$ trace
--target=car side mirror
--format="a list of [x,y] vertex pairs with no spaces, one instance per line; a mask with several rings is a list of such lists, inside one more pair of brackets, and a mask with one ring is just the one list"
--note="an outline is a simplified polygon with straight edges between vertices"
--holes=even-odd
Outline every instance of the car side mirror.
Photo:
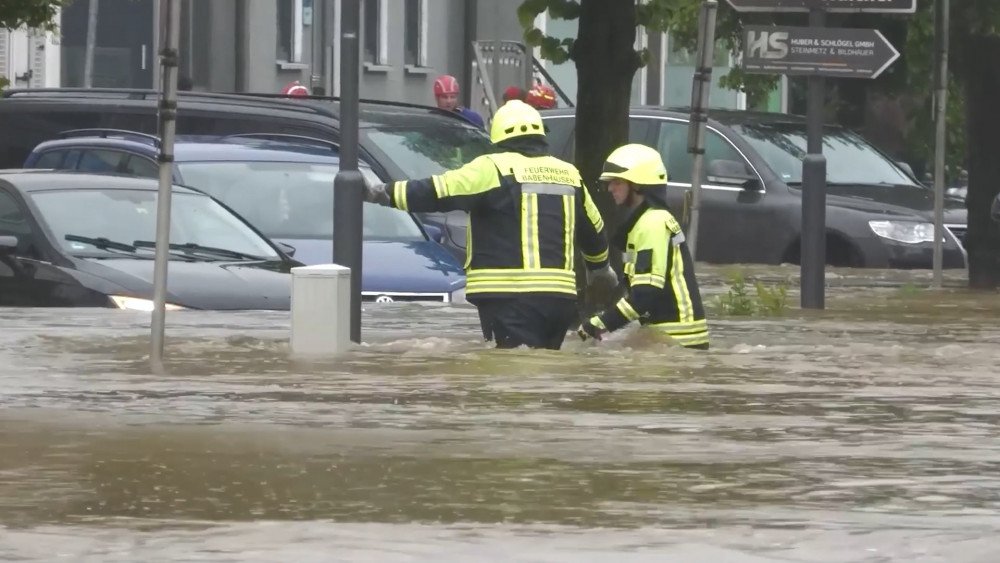
[[275,242],[276,246],[289,257],[294,257],[296,252],[296,248],[286,243],[280,242]]
[[901,161],[897,161],[896,164],[899,168],[903,170],[904,172],[909,178],[916,179],[916,176],[911,166],[907,162]]
[[18,238],[15,236],[0,236],[0,254],[10,254],[14,253],[18,245]]
[[745,163],[728,160],[717,159],[709,162],[707,168],[706,181],[709,183],[723,185],[737,185],[741,186],[745,189],[759,189],[759,182],[756,176],[750,171]]
[[442,228],[436,225],[425,223],[423,223],[424,230],[425,230],[429,238],[434,241],[439,243],[443,243],[444,237],[444,233]]

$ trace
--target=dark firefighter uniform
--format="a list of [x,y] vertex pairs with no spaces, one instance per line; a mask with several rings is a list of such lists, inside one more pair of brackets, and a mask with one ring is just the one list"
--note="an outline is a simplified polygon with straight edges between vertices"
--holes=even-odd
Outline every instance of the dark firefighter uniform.
[[[384,188],[389,206],[413,212],[464,210],[470,213],[466,244],[467,300],[478,307],[486,340],[495,340],[498,347],[560,348],[567,331],[578,322],[575,256],[579,245],[588,269],[614,275],[608,264],[608,244],[602,219],[575,167],[547,154],[543,125],[538,111],[515,99],[502,106],[493,118],[491,140],[502,151],[478,157],[461,168],[425,179],[396,182]],[[383,197],[376,193],[368,199],[377,201]]]
[[588,320],[580,330],[598,338],[601,333],[614,331],[633,321],[639,321],[643,327],[659,331],[684,347],[707,349],[709,344],[709,331],[691,256],[679,223],[667,209],[664,198],[666,179],[666,172],[658,151],[643,145],[632,144],[621,147],[609,155],[601,180],[621,179],[630,183],[630,188],[643,196],[633,208],[627,220],[616,233],[613,244],[624,251],[624,272],[629,292],[613,308]]

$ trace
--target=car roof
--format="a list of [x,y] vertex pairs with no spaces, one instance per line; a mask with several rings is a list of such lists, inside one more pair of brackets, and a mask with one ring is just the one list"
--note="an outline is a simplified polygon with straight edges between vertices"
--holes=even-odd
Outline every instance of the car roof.
[[[340,122],[340,99],[336,97],[319,96],[291,97],[279,94],[257,93],[218,93],[183,91],[178,93],[178,102],[181,108],[187,104],[208,103],[238,107],[244,110],[269,110],[329,117]],[[432,106],[405,102],[363,99],[359,103],[359,127],[382,126],[419,127],[442,123],[441,118],[447,118],[445,122],[461,127],[477,128],[459,114]],[[30,89],[8,89],[0,94],[0,99],[26,99],[44,101],[71,100],[86,100],[89,105],[98,100],[113,100],[156,101],[161,93],[157,90],[112,88],[34,88]]]
[[[0,181],[5,181],[22,193],[36,193],[48,191],[91,189],[107,190],[111,189],[156,191],[158,187],[158,180],[116,174],[72,172],[47,170],[13,170],[0,170]],[[197,189],[174,185],[173,192],[206,195]]]
[[[768,124],[766,125],[785,124],[803,126],[807,123],[804,116],[783,113],[740,110],[717,109],[713,108],[708,111],[710,121],[729,126]],[[630,116],[667,117],[689,120],[691,111],[689,107],[668,107],[635,105],[630,107]],[[575,116],[575,108],[559,108],[540,112],[543,117],[568,116]],[[834,125],[825,125],[825,127],[839,127]]]
[[[334,147],[280,140],[261,139],[232,136],[223,137],[211,136],[177,136],[174,148],[175,162],[241,161],[297,162],[323,164],[339,164],[339,154]],[[132,138],[126,131],[115,137],[93,136],[79,136],[42,142],[33,151],[77,147],[118,149],[145,155],[153,159],[159,151],[153,139],[141,140],[145,135],[137,134]],[[368,168],[366,163],[359,161],[359,167]]]

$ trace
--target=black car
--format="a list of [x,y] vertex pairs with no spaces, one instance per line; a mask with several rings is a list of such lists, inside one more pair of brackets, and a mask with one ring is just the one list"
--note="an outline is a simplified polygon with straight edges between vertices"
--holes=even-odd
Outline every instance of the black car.
[[[806,152],[806,124],[804,118],[782,114],[711,110],[708,123],[697,249],[697,260],[715,263],[799,263],[801,225],[802,159]],[[835,266],[895,268],[932,268],[934,191],[918,182],[906,166],[895,162],[856,134],[842,127],[826,126],[824,133],[824,153],[827,159],[828,187],[826,218],[828,264]],[[668,170],[668,202],[679,217],[684,216],[685,194],[691,187],[692,160],[687,148],[689,114],[683,111],[634,106],[630,113],[630,140],[659,149]],[[961,241],[966,229],[966,212],[963,201],[947,197],[945,211],[944,268],[964,268],[966,261]],[[553,153],[564,158],[573,158],[575,117],[571,109],[542,111]]]
[[[359,126],[360,156],[382,181],[424,178],[464,164],[493,149],[486,133],[455,113],[417,104],[363,100],[360,105]],[[67,88],[63,89],[10,89],[0,94],[0,168],[19,168],[34,148],[41,142],[58,138],[64,131],[84,129],[115,129],[153,134],[157,132],[157,90]],[[284,134],[336,142],[340,140],[339,99],[329,97],[288,98],[261,94],[228,94],[181,91],[178,95],[177,134],[223,136],[238,134],[271,134],[270,139],[281,140]],[[464,257],[464,230],[455,237],[447,214],[420,214],[419,218],[442,231],[440,241],[459,257]]]
[[[157,181],[110,175],[38,171],[0,171],[0,306],[33,307],[109,307],[147,311],[152,309],[157,189]],[[175,186],[172,193],[170,262],[168,268],[168,309],[261,310],[289,310],[292,267],[300,265],[223,204],[199,191]]]

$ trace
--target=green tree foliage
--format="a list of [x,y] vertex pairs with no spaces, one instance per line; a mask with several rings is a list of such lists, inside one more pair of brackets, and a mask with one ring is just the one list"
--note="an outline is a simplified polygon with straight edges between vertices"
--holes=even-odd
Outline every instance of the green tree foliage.
[[0,5],[0,29],[14,29],[24,26],[36,28],[54,29],[54,19],[58,9],[72,0],[1,0]]
[[[51,30],[55,28],[54,18],[59,8],[69,0],[0,0],[0,29],[14,29],[24,26]],[[0,92],[9,84],[8,78],[0,75]]]
[[[1000,188],[1000,159],[995,158],[1000,149],[1000,109],[995,102],[1000,95],[1000,7],[999,0],[951,0],[951,52],[949,62],[948,144],[947,161],[952,175],[959,168],[969,168],[969,224],[970,286],[987,288],[1000,287],[1000,228],[988,218],[989,202]],[[828,80],[828,90],[840,95],[829,102],[828,115],[843,120],[860,114],[867,92],[879,92],[898,100],[908,113],[907,150],[909,159],[928,164],[933,150],[933,0],[918,0],[917,14],[828,14],[827,26],[878,28],[902,53],[901,59],[875,81],[851,79]],[[669,31],[679,46],[695,48],[700,0],[652,0],[638,4],[633,0],[523,0],[517,12],[528,44],[540,47],[543,57],[558,63],[573,60],[579,73],[578,88],[609,98],[621,97],[619,80],[630,84],[636,70],[649,59],[647,53],[634,51],[631,46],[598,45],[599,49],[632,51],[638,64],[598,80],[584,78],[586,68],[603,64],[600,57],[584,57],[579,43],[591,40],[581,33],[576,40],[550,38],[532,25],[536,16],[547,11],[550,17],[569,20],[578,19],[582,31],[588,17],[611,18],[614,11],[633,10],[635,25],[653,31]],[[618,102],[592,103],[578,98],[578,123],[609,119],[625,126],[610,125],[606,139],[585,138],[577,126],[577,163],[587,180],[593,180],[594,159],[602,160],[613,148],[627,139],[627,106]],[[748,24],[807,25],[805,14],[738,13],[721,0],[715,33],[722,46],[737,55],[742,49],[742,26]],[[752,102],[773,88],[777,77],[746,74],[736,67],[721,79],[724,86],[745,91]],[[612,107],[626,108],[610,114]]]

